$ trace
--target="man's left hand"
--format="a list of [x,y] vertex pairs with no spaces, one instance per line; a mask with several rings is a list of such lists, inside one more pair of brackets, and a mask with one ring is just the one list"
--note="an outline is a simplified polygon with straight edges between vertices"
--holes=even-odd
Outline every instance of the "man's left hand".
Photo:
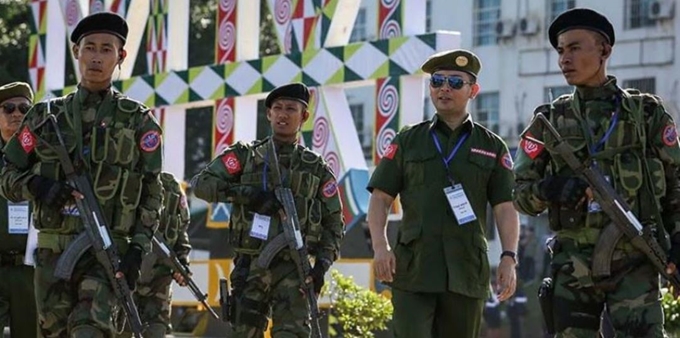
[[516,265],[515,260],[508,256],[503,256],[501,260],[497,269],[496,285],[498,286],[498,292],[497,296],[499,301],[504,301],[510,298],[515,293],[516,287]]
[[178,272],[174,272],[173,275],[173,277],[177,284],[178,284],[181,286],[186,286],[187,284],[187,283],[182,274]]

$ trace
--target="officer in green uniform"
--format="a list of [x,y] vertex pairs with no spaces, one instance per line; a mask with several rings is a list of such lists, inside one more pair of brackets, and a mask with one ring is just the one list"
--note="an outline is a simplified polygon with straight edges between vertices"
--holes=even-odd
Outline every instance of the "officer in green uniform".
[[[123,48],[128,30],[127,24],[120,16],[110,13],[98,13],[82,19],[71,34],[72,50],[78,62],[81,80],[76,91],[63,97],[49,101],[51,113],[55,115],[68,151],[78,172],[90,175],[93,189],[121,258],[120,270],[115,277],[125,279],[133,290],[138,276],[143,254],[151,249],[151,237],[157,226],[163,195],[159,176],[162,165],[161,129],[149,110],[140,103],[124,96],[110,87],[114,68],[125,60],[126,53]],[[34,202],[34,226],[39,230],[35,277],[35,291],[40,327],[45,337],[109,337],[113,335],[114,321],[118,308],[107,274],[89,250],[79,259],[70,280],[62,280],[54,276],[54,269],[63,252],[75,237],[84,230],[74,199],[84,197],[65,182],[58,157],[53,148],[59,144],[53,128],[41,123],[47,118],[47,102],[35,105],[27,114],[17,134],[10,139],[5,147],[5,165],[0,176],[1,195],[13,202],[28,200]]]
[[[472,52],[460,49],[438,53],[430,57],[420,68],[430,75],[430,96],[437,111],[433,119],[406,127],[400,131],[385,152],[369,181],[368,189],[371,193],[368,216],[374,252],[374,267],[376,278],[391,284],[393,296],[395,335],[399,337],[452,337],[478,337],[485,299],[489,297],[490,271],[487,253],[486,227],[487,203],[492,206],[504,251],[497,271],[498,299],[504,301],[514,293],[516,280],[515,269],[519,227],[518,216],[511,203],[512,175],[512,160],[504,140],[473,120],[466,109],[468,101],[476,96],[480,89],[477,79],[481,66],[480,60]],[[386,223],[389,209],[398,194],[403,208],[403,216],[393,251],[386,237]]]
[[[0,197],[0,217],[3,221],[0,225],[0,277],[0,337],[3,336],[3,328],[9,325],[12,336],[17,337],[37,337],[37,317],[33,285],[34,270],[31,266],[24,265],[24,256],[29,226],[29,202],[12,203]],[[24,116],[33,103],[33,92],[28,84],[21,82],[15,82],[0,87],[0,130],[1,142],[2,147],[18,129]]]
[[275,255],[269,266],[263,266],[258,260],[260,254],[269,250],[275,237],[283,235],[280,214],[281,206],[274,193],[275,183],[270,159],[275,148],[283,185],[292,189],[305,245],[315,261],[307,282],[311,280],[318,295],[324,283],[324,275],[338,257],[343,231],[342,211],[334,174],[320,155],[297,143],[301,126],[308,118],[309,90],[303,83],[293,83],[275,88],[266,98],[267,117],[271,124],[273,136],[249,144],[238,142],[227,149],[215,159],[191,181],[196,196],[210,202],[224,202],[233,203],[230,224],[230,243],[236,251],[235,268],[231,275],[231,286],[236,299],[235,319],[232,324],[237,337],[263,337],[270,314],[273,320],[272,337],[310,337],[308,304],[300,290],[301,282],[296,271],[296,267],[286,247]]
[[[137,284],[137,289],[134,296],[135,303],[138,307],[142,323],[146,325],[143,335],[146,338],[164,338],[167,332],[171,332],[172,328],[170,320],[172,295],[171,284],[173,278],[180,285],[185,285],[183,276],[178,272],[173,272],[173,266],[163,254],[158,252],[159,248],[154,248],[152,253],[145,256],[142,262],[141,274]],[[160,176],[164,190],[163,208],[160,215],[160,226],[156,236],[160,235],[169,249],[173,250],[179,261],[188,266],[189,262],[189,253],[191,249],[187,232],[190,220],[189,209],[185,193],[173,174],[169,172],[162,172]],[[127,331],[116,337],[120,338],[133,336],[131,332]]]
[[[571,147],[581,163],[590,164],[604,176],[614,189],[631,207],[634,214],[651,233],[655,233],[662,246],[670,250],[671,271],[680,260],[680,183],[678,179],[680,152],[675,124],[656,96],[620,88],[615,77],[607,75],[606,63],[611,55],[615,39],[613,25],[601,14],[590,9],[578,8],[561,13],[549,27],[550,42],[557,52],[559,65],[568,84],[576,87],[574,93],[559,97],[550,104],[539,106],[535,113],[543,113]],[[592,337],[597,334],[603,310],[609,316],[618,337],[663,337],[663,316],[660,295],[658,273],[642,253],[633,247],[626,238],[617,241],[613,251],[603,250],[611,236],[601,236],[607,227],[615,227],[592,195],[590,188],[550,146],[556,141],[542,123],[532,123],[524,133],[520,144],[515,168],[516,182],[513,198],[516,208],[527,215],[538,215],[547,209],[550,228],[557,233],[551,264],[553,289],[552,308],[546,310],[554,319],[553,324],[559,337]]]

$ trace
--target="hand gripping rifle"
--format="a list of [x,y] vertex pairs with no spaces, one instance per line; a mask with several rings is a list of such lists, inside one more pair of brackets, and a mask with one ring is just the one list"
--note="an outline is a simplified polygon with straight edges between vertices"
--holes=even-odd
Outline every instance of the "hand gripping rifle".
[[[51,100],[47,100],[47,118],[41,125],[52,126],[59,142],[58,146],[53,146],[38,136],[36,137],[57,154],[60,163],[68,184],[83,195],[83,199],[74,199],[86,234],[78,236],[80,243],[87,242],[85,249],[92,247],[97,260],[104,268],[111,284],[114,294],[125,313],[131,329],[136,338],[142,338],[143,326],[129,286],[124,278],[119,279],[114,276],[119,269],[120,261],[116,245],[112,241],[109,232],[109,228],[93,189],[89,177],[84,173],[77,173],[64,142],[56,115],[51,113]],[[64,279],[70,278],[70,272],[67,277],[55,271],[55,276]],[[66,257],[66,251],[61,256]]]
[[[668,260],[666,254],[655,238],[649,227],[645,228],[636,217],[625,200],[619,196],[599,170],[596,165],[581,162],[574,154],[573,150],[542,113],[536,113],[532,124],[538,122],[543,124],[547,130],[556,140],[555,144],[547,145],[543,142],[525,134],[522,137],[532,142],[548,146],[561,157],[574,172],[582,177],[589,185],[597,202],[613,223],[606,227],[600,235],[609,238],[619,238],[623,236],[627,237],[633,246],[645,255],[659,273],[670,282],[676,292],[680,290],[680,274],[678,269],[672,274],[665,273]],[[593,271],[606,271],[601,275],[608,275],[609,267],[599,267],[594,264]]]
[[173,250],[169,249],[164,240],[157,234],[155,234],[152,239],[155,248],[162,253],[162,255],[170,261],[174,269],[174,272],[180,273],[184,279],[188,288],[192,294],[210,313],[215,319],[219,319],[218,315],[214,310],[207,302],[207,294],[202,292],[198,286],[195,283],[191,276],[191,272],[188,266],[181,262]]
[[306,283],[306,280],[310,273],[311,269],[311,265],[309,261],[307,249],[303,241],[298,217],[292,190],[283,186],[274,142],[272,137],[269,141],[269,148],[267,152],[267,160],[270,165],[273,181],[276,185],[275,194],[277,198],[283,206],[285,215],[281,214],[281,221],[291,257],[295,263],[297,268],[297,273],[301,283],[301,287],[303,291],[309,307],[311,322],[312,337],[317,338],[322,337],[319,321],[320,314],[314,289],[313,283]]

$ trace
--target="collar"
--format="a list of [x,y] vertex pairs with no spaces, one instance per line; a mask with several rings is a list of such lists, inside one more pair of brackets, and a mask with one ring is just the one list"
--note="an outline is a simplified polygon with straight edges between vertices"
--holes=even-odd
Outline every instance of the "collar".
[[[441,126],[446,128],[450,130],[449,126],[445,122],[440,119],[439,114],[434,114],[434,115],[429,124],[429,130],[436,130],[437,126]],[[474,123],[470,114],[467,114],[465,118],[457,129],[469,131],[471,132],[474,128]]]
[[98,99],[95,97],[90,97],[93,95],[98,95],[98,98],[100,102],[107,94],[111,92],[112,88],[111,84],[110,86],[105,89],[97,92],[93,92],[85,88],[79,84],[77,87],[77,94],[76,94],[79,101],[79,103],[83,104],[92,99],[93,98]]
[[586,101],[600,99],[609,99],[618,94],[621,91],[617,85],[617,79],[613,76],[607,76],[607,80],[602,86],[596,87],[590,87],[580,86],[576,87],[576,93],[579,99]]

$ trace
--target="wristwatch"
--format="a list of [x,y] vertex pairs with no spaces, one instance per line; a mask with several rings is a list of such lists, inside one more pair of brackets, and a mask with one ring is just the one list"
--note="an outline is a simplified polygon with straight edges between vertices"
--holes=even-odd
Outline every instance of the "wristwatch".
[[501,260],[504,256],[509,256],[513,260],[515,264],[517,264],[516,253],[512,251],[503,251],[500,256]]

